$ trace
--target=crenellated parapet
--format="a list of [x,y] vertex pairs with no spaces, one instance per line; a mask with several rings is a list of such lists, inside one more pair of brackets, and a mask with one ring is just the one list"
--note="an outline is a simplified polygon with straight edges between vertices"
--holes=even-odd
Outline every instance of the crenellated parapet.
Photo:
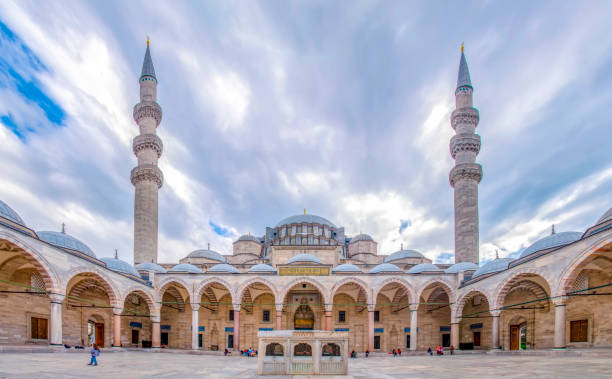
[[148,149],[153,150],[156,154],[159,159],[162,155],[163,149],[163,144],[161,140],[157,135],[153,134],[142,134],[135,137],[133,141],[133,151],[135,155],[144,150]]
[[162,110],[158,103],[154,101],[142,101],[135,105],[133,112],[133,117],[136,123],[140,125],[143,119],[148,118],[153,118],[156,122],[156,128],[161,123],[162,117]]

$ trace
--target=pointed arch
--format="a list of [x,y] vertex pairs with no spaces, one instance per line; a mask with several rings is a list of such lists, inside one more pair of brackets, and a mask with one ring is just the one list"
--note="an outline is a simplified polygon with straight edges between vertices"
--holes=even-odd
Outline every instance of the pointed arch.
[[347,284],[354,284],[361,288],[360,289],[358,296],[357,302],[361,296],[361,292],[363,292],[365,296],[365,300],[364,298],[366,304],[370,304],[372,301],[368,292],[368,287],[366,283],[362,280],[358,278],[354,277],[347,277],[335,283],[331,290],[331,295],[332,302],[338,291],[341,287]]
[[199,301],[205,290],[212,284],[218,284],[224,287],[229,293],[233,303],[236,302],[236,296],[233,288],[230,283],[223,279],[218,277],[213,278],[209,278],[202,281],[198,286],[195,291],[196,300]]
[[323,285],[317,281],[308,277],[300,277],[293,280],[283,287],[280,298],[283,302],[292,288],[297,285],[305,283],[310,284],[316,288],[322,294],[323,298],[325,304],[331,304],[330,298],[329,291],[327,291]]
[[432,278],[426,282],[421,286],[417,296],[417,298],[420,301],[424,291],[431,286],[435,284],[439,285],[446,293],[448,297],[450,303],[454,303],[456,294],[452,289],[452,285],[444,280],[437,278]]
[[238,301],[242,301],[244,293],[251,285],[256,284],[262,284],[269,288],[275,300],[275,303],[279,303],[283,301],[283,299],[279,300],[278,291],[275,285],[268,280],[264,278],[252,278],[241,284],[239,284],[236,290],[236,297]]
[[172,284],[177,285],[177,284],[184,288],[190,298],[192,294],[189,290],[189,285],[183,280],[179,278],[173,277],[166,277],[158,284],[158,288],[156,292],[155,299],[155,303],[161,303],[163,295],[166,289]]
[[140,287],[132,286],[126,290],[122,300],[122,304],[124,307],[126,301],[130,295],[134,293],[141,297],[147,304],[149,308],[149,312],[152,314],[156,314],[157,308],[153,296],[149,293],[141,288]]
[[541,298],[549,296],[551,286],[548,280],[542,274],[542,270],[535,268],[523,268],[525,269],[518,270],[514,272],[497,286],[495,290],[493,300],[496,301],[492,304],[495,310],[502,309],[507,294],[516,286],[523,282],[531,282],[536,284],[536,286],[542,287],[537,278],[544,282],[548,288],[542,288],[542,290],[538,290],[537,287],[533,287],[532,290],[536,296],[541,296]]
[[384,280],[378,285],[376,286],[373,294],[372,301],[374,303],[380,293],[384,288],[386,286],[393,283],[401,285],[405,288],[409,303],[413,303],[417,301],[414,288],[407,281],[402,278],[396,277],[391,277]]
[[[82,266],[71,269],[67,274],[64,292],[67,296],[70,292],[69,286],[76,277],[84,274],[94,276],[100,283],[108,296],[110,305],[114,308],[122,308],[122,300],[123,298],[119,289],[114,284],[111,278],[102,270],[96,267],[90,267]],[[78,283],[76,281],[73,286]]]
[[489,312],[492,311],[491,307],[492,303],[489,296],[485,290],[481,289],[474,288],[464,294],[459,296],[456,303],[455,310],[455,318],[461,319],[464,307],[467,301],[477,295],[482,296],[488,305]]

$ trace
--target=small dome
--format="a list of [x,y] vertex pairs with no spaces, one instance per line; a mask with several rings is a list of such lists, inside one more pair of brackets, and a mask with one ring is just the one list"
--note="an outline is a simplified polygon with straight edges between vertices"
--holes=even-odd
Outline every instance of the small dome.
[[139,278],[141,277],[137,270],[133,266],[126,262],[122,260],[114,258],[108,257],[104,257],[99,259],[106,264],[107,268],[113,271],[125,274],[132,275]]
[[442,272],[442,269],[441,269],[433,264],[429,263],[423,263],[416,265],[408,270],[407,273],[410,274],[417,274],[427,272]]
[[424,258],[423,254],[415,250],[401,250],[395,252],[388,256],[384,259],[384,262],[390,262],[399,260],[403,259],[418,258]]
[[363,272],[360,268],[353,264],[347,263],[338,266],[332,269],[333,274],[334,273],[361,273]]
[[277,271],[275,268],[268,264],[260,263],[262,264],[259,264],[255,265],[248,270],[249,273],[276,273]]
[[507,269],[510,262],[514,259],[510,258],[498,258],[494,260],[487,263],[481,267],[473,274],[472,278],[475,278],[479,276],[491,273],[502,271]]
[[96,259],[94,252],[86,245],[77,239],[67,234],[59,232],[49,231],[40,231],[36,233],[40,239],[54,246],[66,249],[77,251],[89,256]]
[[175,266],[171,268],[168,272],[177,272],[198,273],[202,273],[204,272],[197,267],[191,264],[186,263],[182,263]]
[[220,264],[217,264],[213,266],[209,269],[206,271],[209,273],[223,273],[238,274],[239,272],[240,271],[233,266],[229,264],[223,263]]
[[559,232],[561,233],[552,234],[537,241],[524,250],[521,254],[519,258],[522,258],[540,251],[563,246],[574,242],[581,239],[582,233],[576,232]]
[[369,274],[388,273],[403,273],[403,271],[397,266],[393,264],[389,263],[383,263],[376,266],[370,270]]
[[350,240],[349,244],[360,241],[373,241],[373,239],[370,235],[366,234],[358,234],[358,235],[354,237]]
[[279,222],[275,227],[279,227],[284,225],[299,224],[315,224],[326,225],[335,229],[335,225],[328,220],[322,217],[310,214],[301,214],[299,215],[291,216],[284,219]]
[[261,243],[261,238],[250,235],[241,235],[236,242],[241,241],[251,241],[259,243]]
[[136,270],[151,271],[158,273],[167,273],[167,270],[161,266],[155,263],[150,262],[146,262],[144,263],[140,263],[134,266]]
[[189,258],[203,258],[217,261],[222,262],[227,262],[226,258],[219,253],[215,251],[207,249],[200,249],[192,252],[186,257]]
[[304,254],[299,254],[289,259],[288,264],[299,263],[311,263],[322,264],[322,261],[318,258],[312,255],[313,254],[302,253]]
[[612,207],[606,211],[598,220],[595,225],[597,225],[603,223],[607,221],[612,220]]
[[454,274],[459,272],[468,271],[474,271],[478,270],[479,266],[471,262],[460,262],[455,264],[454,264],[446,269],[444,272],[448,274]]
[[26,226],[24,222],[21,218],[12,208],[2,201],[0,199],[0,217],[3,217],[12,221],[22,226]]

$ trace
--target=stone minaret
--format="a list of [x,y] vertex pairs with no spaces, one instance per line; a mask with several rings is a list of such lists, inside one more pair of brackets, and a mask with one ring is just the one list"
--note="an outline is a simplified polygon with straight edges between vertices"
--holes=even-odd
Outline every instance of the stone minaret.
[[462,45],[457,87],[455,93],[456,107],[451,116],[451,124],[456,133],[450,141],[450,151],[453,158],[456,162],[449,175],[450,183],[454,190],[455,230],[455,262],[466,262],[479,263],[479,230],[478,207],[478,185],[482,177],[482,167],[475,161],[481,145],[480,136],[474,133],[479,121],[479,111],[473,107],[473,91],[468,68]]
[[135,188],[134,221],[134,264],[146,262],[157,262],[158,222],[158,191],[163,182],[163,174],[156,164],[162,153],[163,146],[162,142],[156,134],[156,130],[162,119],[162,109],[157,103],[157,81],[150,53],[149,42],[147,38],[147,46],[139,82],[140,86],[140,102],[134,107],[133,116],[139,127],[140,134],[133,139],[133,151],[138,160],[138,164],[131,172],[131,181]]

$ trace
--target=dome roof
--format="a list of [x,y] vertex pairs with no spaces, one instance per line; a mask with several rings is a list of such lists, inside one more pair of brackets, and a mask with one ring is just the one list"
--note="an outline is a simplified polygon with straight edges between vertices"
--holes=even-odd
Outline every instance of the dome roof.
[[360,268],[353,264],[347,263],[338,266],[332,269],[332,272],[336,273],[357,273],[355,272],[361,273],[363,272]]
[[612,207],[606,211],[598,220],[595,225],[597,225],[612,219]]
[[304,254],[299,254],[289,259],[288,264],[291,264],[301,262],[314,263],[318,264],[322,264],[321,260],[315,256],[311,254],[303,253]]
[[0,199],[0,216],[10,220],[22,226],[26,226],[24,222],[21,218],[12,208],[2,201]]
[[146,262],[144,263],[140,263],[134,266],[136,270],[151,271],[158,273],[167,273],[167,270],[161,266],[155,263],[150,262]]
[[182,263],[175,266],[171,268],[168,272],[179,272],[198,273],[202,273],[204,272],[197,267],[191,264],[186,263]]
[[383,263],[378,265],[371,269],[369,273],[371,274],[384,273],[395,272],[399,273],[403,273],[403,271],[397,266],[393,264],[389,263]]
[[217,264],[208,269],[207,272],[212,273],[223,273],[238,274],[239,272],[240,271],[233,266],[229,264],[225,263],[220,263],[222,264]]
[[427,272],[442,272],[442,269],[441,269],[433,264],[429,263],[423,263],[416,265],[408,270],[407,273],[411,274],[415,274]]
[[535,253],[542,250],[545,250],[566,245],[581,239],[582,233],[576,232],[559,232],[561,233],[552,234],[537,241],[525,249],[521,254],[519,258],[522,258]]
[[279,227],[284,225],[297,224],[301,224],[305,223],[310,224],[315,224],[326,225],[335,229],[335,225],[328,220],[322,217],[310,214],[299,214],[301,215],[296,215],[288,217],[280,221],[275,227]]
[[104,257],[99,259],[106,264],[107,268],[113,271],[134,276],[140,278],[140,274],[138,272],[133,266],[126,262],[122,260],[110,257]]
[[448,274],[454,274],[459,272],[468,271],[474,271],[478,270],[479,266],[471,262],[460,262],[454,264],[446,269],[444,272]]
[[253,241],[259,243],[261,243],[261,239],[258,237],[257,237],[250,235],[243,235],[239,237],[237,241]]
[[498,258],[487,263],[481,267],[473,274],[472,279],[482,275],[502,271],[508,269],[509,263],[514,259],[510,258]]
[[423,254],[415,250],[402,250],[392,253],[392,254],[385,257],[384,262],[390,262],[403,259],[412,258],[424,258]]
[[358,235],[354,237],[350,240],[349,244],[352,243],[360,241],[373,241],[373,239],[370,235],[366,234],[358,234]]
[[96,258],[94,252],[86,245],[77,239],[67,234],[59,232],[49,231],[40,231],[36,233],[40,239],[48,243],[57,247],[73,250],[80,252],[91,257]]
[[275,268],[268,264],[260,263],[262,264],[259,264],[255,265],[248,270],[249,273],[276,273],[277,271]]
[[226,258],[219,253],[215,251],[207,249],[200,249],[192,252],[186,257],[189,258],[203,258],[217,261],[222,262],[227,262]]

